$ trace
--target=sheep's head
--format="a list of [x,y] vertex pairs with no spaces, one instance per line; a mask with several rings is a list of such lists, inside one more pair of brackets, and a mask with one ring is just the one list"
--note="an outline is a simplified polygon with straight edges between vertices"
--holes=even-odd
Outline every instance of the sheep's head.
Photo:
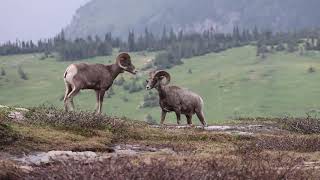
[[133,74],[135,74],[138,72],[135,70],[135,66],[132,64],[131,59],[131,58],[128,53],[122,53],[120,54],[119,54],[116,60],[116,62],[122,70],[126,71]]
[[[147,82],[146,89],[148,90],[158,87],[160,85],[166,85],[170,83],[170,80],[171,78],[169,73],[163,70],[160,70],[156,71],[150,72],[149,77],[149,79],[145,81]],[[166,78],[166,82],[164,83],[162,82],[164,78],[165,80]]]

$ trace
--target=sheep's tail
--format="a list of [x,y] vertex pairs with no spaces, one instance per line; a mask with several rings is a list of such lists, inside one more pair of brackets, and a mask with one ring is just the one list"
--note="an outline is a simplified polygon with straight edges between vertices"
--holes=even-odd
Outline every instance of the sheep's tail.
[[64,79],[65,77],[66,79],[67,71],[65,71],[64,75]]
[[196,110],[196,113],[203,126],[203,127],[207,127],[208,126],[206,121],[205,118],[203,110],[204,108],[204,104],[203,99],[199,96],[200,103],[199,104],[199,108],[197,112]]
[[202,98],[203,97],[198,96],[199,98],[198,105],[195,110],[197,112],[202,112],[204,108],[204,102]]
[[203,99],[199,96],[200,100],[200,102],[201,110],[204,106],[204,102]]

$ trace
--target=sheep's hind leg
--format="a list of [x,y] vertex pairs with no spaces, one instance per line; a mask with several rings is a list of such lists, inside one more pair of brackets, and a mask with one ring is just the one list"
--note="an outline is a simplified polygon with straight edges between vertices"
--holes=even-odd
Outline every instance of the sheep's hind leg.
[[192,115],[188,114],[186,115],[185,115],[187,119],[187,124],[191,126],[192,126]]
[[177,124],[180,125],[181,123],[180,124],[181,120],[181,113],[180,112],[176,112]]
[[204,127],[207,127],[207,124],[204,117],[204,113],[201,111],[197,112],[196,111],[197,116]]
[[68,96],[69,94],[72,90],[71,86],[67,83],[65,83],[65,87],[66,91],[65,89],[64,103],[64,107],[66,112],[68,111]]
[[79,93],[80,89],[76,88],[74,88],[69,94],[67,97],[67,98],[71,105],[71,106],[73,112],[74,108],[73,98]]
[[95,113],[97,114],[99,109],[100,99],[100,90],[95,90],[96,96],[96,104]]

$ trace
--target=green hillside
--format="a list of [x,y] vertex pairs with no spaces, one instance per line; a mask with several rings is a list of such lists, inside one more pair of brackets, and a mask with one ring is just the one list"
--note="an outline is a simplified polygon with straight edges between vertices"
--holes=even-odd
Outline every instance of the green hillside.
[[[320,54],[313,52],[309,52],[301,57],[298,53],[277,53],[269,55],[264,59],[257,57],[255,48],[250,46],[232,49],[219,53],[212,53],[207,55],[184,60],[184,64],[173,68],[169,70],[172,76],[172,83],[181,86],[188,88],[198,93],[203,97],[205,104],[205,112],[208,122],[219,122],[239,116],[282,116],[286,115],[299,116],[304,116],[308,111],[320,109],[320,85],[318,81],[320,77]],[[6,70],[6,76],[0,76],[0,104],[7,105],[14,105],[27,107],[42,104],[53,105],[61,107],[63,103],[60,99],[64,93],[63,72],[70,62],[59,62],[54,59],[39,60],[40,54],[29,54],[27,55],[5,56],[0,57],[1,66]],[[139,109],[139,105],[143,100],[143,96],[146,92],[145,90],[130,94],[120,86],[114,86],[115,95],[105,99],[103,111],[110,115],[123,116],[141,120],[149,113],[158,121],[160,116],[160,107],[153,108]],[[95,95],[93,91],[83,91],[75,99],[76,107],[85,110],[93,110],[95,105]],[[145,62],[154,57],[155,53],[139,53],[132,53],[132,58],[137,67],[141,68]],[[84,60],[93,63],[108,63],[114,60],[114,57],[100,57]],[[26,73],[30,80],[21,80],[16,71],[19,64]],[[175,122],[175,114],[169,114],[168,121]],[[141,72],[141,81],[147,78],[146,72]],[[124,77],[129,81],[133,76],[125,73]],[[314,68],[315,72],[308,72],[310,67]],[[193,121],[199,123],[195,116]],[[124,101],[124,97],[128,98],[128,102]],[[192,74],[188,73],[191,68]]]

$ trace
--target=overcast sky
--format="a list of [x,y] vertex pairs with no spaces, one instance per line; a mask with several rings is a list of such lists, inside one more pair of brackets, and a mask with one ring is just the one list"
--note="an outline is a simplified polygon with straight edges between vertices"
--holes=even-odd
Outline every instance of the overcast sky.
[[30,40],[28,39],[37,40],[43,38],[51,37],[56,34],[64,27],[70,22],[75,12],[80,6],[91,0],[0,0],[0,42],[17,39]]

